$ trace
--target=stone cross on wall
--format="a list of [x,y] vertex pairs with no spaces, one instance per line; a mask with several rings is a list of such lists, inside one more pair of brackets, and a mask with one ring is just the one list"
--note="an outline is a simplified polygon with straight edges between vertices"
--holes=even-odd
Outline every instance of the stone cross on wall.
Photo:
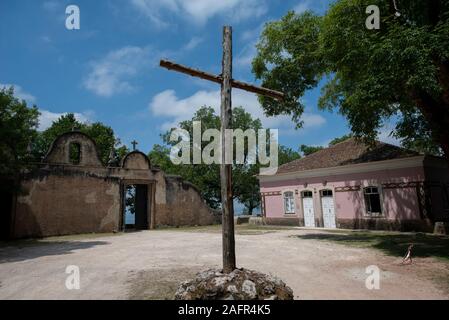
[[136,148],[136,145],[139,143],[135,140],[134,139],[131,143],[133,146],[133,151],[134,151],[138,150]]

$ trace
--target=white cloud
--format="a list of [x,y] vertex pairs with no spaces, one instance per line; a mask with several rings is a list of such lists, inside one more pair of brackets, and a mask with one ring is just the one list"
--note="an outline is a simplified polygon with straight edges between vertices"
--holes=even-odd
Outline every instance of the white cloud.
[[53,12],[60,8],[61,7],[61,3],[55,0],[48,0],[43,2],[42,7],[47,11]]
[[189,51],[194,49],[200,44],[204,41],[204,39],[199,37],[194,37],[182,48],[185,50]]
[[22,100],[24,100],[30,105],[34,104],[36,101],[36,97],[29,93],[23,90],[23,89],[21,86],[13,84],[0,84],[0,88],[10,88],[12,85],[14,88],[14,96],[19,99]]
[[309,0],[302,0],[301,2],[296,5],[293,9],[297,14],[300,14],[306,11],[311,9],[311,4]]
[[377,139],[383,142],[398,146],[401,146],[401,143],[399,139],[395,138],[392,134],[394,130],[394,125],[390,123],[386,123],[383,127],[380,128]]
[[148,66],[152,60],[150,53],[152,51],[147,47],[143,48],[134,46],[128,46],[117,50],[109,52],[105,57],[91,63],[91,71],[84,81],[83,86],[89,90],[100,96],[109,97],[115,94],[132,91],[136,88],[129,82],[129,78],[135,75],[141,70]]
[[[60,117],[67,114],[68,113],[57,113],[51,112],[47,110],[39,110],[40,114],[39,119],[39,125],[38,129],[39,131],[43,131],[50,127],[51,126],[53,121],[55,121]],[[84,123],[88,122],[92,119],[93,115],[93,111],[85,111],[87,112],[79,113],[74,113],[76,119],[81,122]]]
[[236,66],[245,67],[250,67],[251,65],[253,60],[257,53],[256,46],[255,48],[256,43],[252,42],[243,48],[242,50],[235,59],[234,62]]
[[[203,90],[198,91],[189,97],[182,99],[179,98],[174,90],[166,90],[154,96],[148,107],[153,115],[163,117],[168,120],[161,124],[161,129],[166,130],[177,126],[180,121],[191,119],[193,115],[200,107],[205,105],[213,107],[216,113],[219,114],[220,102],[220,90],[213,90],[209,91]],[[265,128],[278,129],[284,132],[291,132],[294,128],[294,124],[290,116],[284,115],[273,117],[269,117],[265,116],[256,95],[254,94],[239,90],[234,90],[232,98],[233,107],[243,106],[247,112],[251,114],[253,118],[259,118]],[[308,129],[323,126],[326,122],[325,118],[317,114],[305,112],[302,118],[304,121],[304,129]]]
[[302,119],[304,123],[302,127],[306,129],[310,128],[317,127],[324,125],[326,123],[326,119],[323,117],[321,115],[312,113],[304,112],[302,116]]
[[41,41],[45,42],[46,43],[51,43],[52,41],[52,39],[48,36],[45,35],[40,37]]
[[[47,110],[39,109],[40,114],[39,117],[39,123],[38,130],[42,131],[46,129],[51,126],[52,122],[56,120],[63,115],[69,114],[68,112],[62,113],[55,113]],[[26,101],[29,106],[36,102],[36,97],[24,91],[21,87],[17,85],[5,84],[0,84],[0,89],[5,88],[14,87],[14,96],[19,99]],[[83,123],[90,122],[94,118],[95,114],[93,110],[89,110],[79,113],[74,113],[76,119]]]
[[265,1],[255,0],[223,0],[219,1],[201,0],[132,0],[132,5],[143,14],[148,17],[153,24],[158,27],[167,27],[169,24],[166,14],[176,15],[181,17],[190,22],[196,23],[201,25],[211,18],[218,15],[224,15],[234,21],[239,21],[251,17],[258,17],[265,14],[268,9]]
[[315,12],[316,13],[325,13],[329,6],[329,1],[327,0],[300,0],[293,8],[294,11],[298,14],[300,14],[306,11],[311,10]]
[[260,38],[260,36],[265,25],[265,23],[262,23],[255,28],[246,30],[241,34],[240,38],[242,42],[247,43],[243,48],[237,55],[234,62],[238,66],[251,66],[252,61],[256,55],[257,51],[256,46]]
[[240,38],[243,41],[249,41],[253,42],[258,39],[261,32],[265,24],[265,22],[255,28],[246,30],[241,33]]

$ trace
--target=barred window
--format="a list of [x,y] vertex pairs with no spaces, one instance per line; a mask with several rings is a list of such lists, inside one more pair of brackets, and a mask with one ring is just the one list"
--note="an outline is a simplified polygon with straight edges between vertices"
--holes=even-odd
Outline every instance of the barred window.
[[303,191],[302,196],[304,198],[312,198],[313,196],[312,191]]
[[381,214],[382,212],[381,205],[381,201],[378,187],[366,187],[368,188],[364,188],[364,195],[366,208],[366,212],[369,214]]
[[284,192],[284,210],[285,214],[294,214],[295,212],[294,193],[291,191],[286,191],[288,192]]
[[324,197],[332,197],[333,195],[333,194],[332,190],[325,189],[327,190],[321,190],[321,196]]

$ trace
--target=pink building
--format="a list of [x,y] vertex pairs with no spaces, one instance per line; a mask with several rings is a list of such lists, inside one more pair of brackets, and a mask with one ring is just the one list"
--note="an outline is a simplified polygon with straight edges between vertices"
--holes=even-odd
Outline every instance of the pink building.
[[310,227],[403,230],[432,231],[434,222],[439,221],[449,221],[449,172],[447,162],[441,158],[421,155],[389,144],[377,142],[375,147],[369,149],[366,145],[356,142],[353,138],[281,166],[276,175],[259,177],[262,199],[262,213],[267,224],[293,225]]

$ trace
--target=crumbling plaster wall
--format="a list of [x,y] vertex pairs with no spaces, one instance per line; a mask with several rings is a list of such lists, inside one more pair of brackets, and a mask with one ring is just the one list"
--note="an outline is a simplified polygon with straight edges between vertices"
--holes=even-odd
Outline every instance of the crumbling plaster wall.
[[[205,225],[219,222],[219,215],[208,207],[195,187],[179,177],[168,177],[159,169],[152,167],[148,158],[142,152],[134,151],[125,156],[120,167],[104,167],[99,159],[97,149],[92,139],[80,132],[69,132],[58,137],[53,143],[43,163],[23,177],[21,193],[16,196],[16,205],[13,213],[12,234],[14,238],[35,237],[98,232],[111,232],[121,230],[123,207],[123,187],[127,184],[149,184],[148,215],[149,227],[155,227],[159,225],[179,226],[190,225]],[[69,147],[70,143],[80,144],[81,154],[80,163],[76,165],[69,163]]]
[[156,210],[157,214],[156,219],[156,226],[168,225],[171,226],[198,225],[208,225],[220,223],[221,219],[220,213],[216,210],[212,210],[207,204],[195,186],[188,182],[182,180],[182,178],[178,176],[165,176],[165,197],[164,202],[156,202]]
[[22,184],[22,191],[17,197],[13,226],[14,236],[16,238],[62,235],[70,234],[100,232],[110,232],[118,230],[118,226],[120,207],[120,187],[119,180],[114,178],[100,179],[96,177],[67,171],[62,175],[52,173],[26,180]]

